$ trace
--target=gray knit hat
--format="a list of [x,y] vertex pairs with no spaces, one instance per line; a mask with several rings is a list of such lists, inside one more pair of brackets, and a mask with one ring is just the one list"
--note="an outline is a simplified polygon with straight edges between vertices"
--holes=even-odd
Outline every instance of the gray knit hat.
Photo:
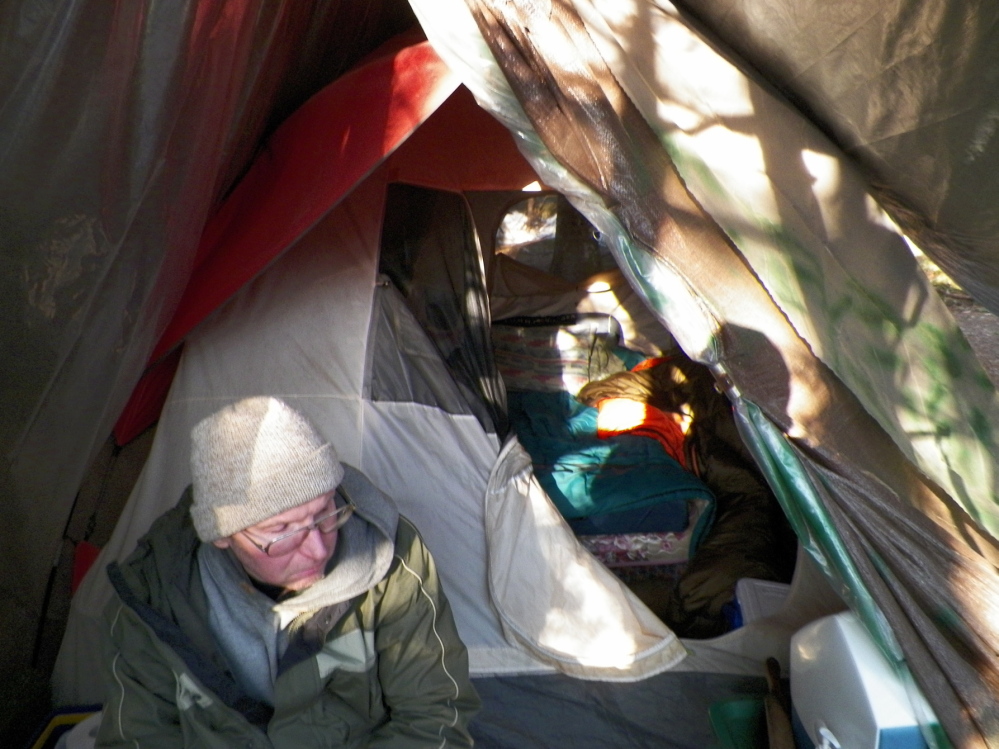
[[228,406],[199,422],[192,430],[191,466],[193,479],[193,502],[191,514],[199,539],[207,542],[223,538],[335,489],[342,480],[344,472],[333,447],[320,434],[308,419],[279,399],[271,397],[251,397]]

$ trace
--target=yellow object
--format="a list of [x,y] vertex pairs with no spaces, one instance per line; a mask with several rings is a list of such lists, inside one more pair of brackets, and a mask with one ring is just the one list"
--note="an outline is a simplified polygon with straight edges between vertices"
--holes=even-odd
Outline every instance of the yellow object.
[[67,712],[54,715],[31,746],[30,749],[48,749],[55,746],[55,739],[66,730],[97,712],[92,709],[83,711]]

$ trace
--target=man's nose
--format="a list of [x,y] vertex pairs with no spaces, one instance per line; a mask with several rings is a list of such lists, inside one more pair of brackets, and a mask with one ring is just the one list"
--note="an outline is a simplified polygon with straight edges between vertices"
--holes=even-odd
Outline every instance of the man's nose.
[[320,532],[318,528],[313,527],[307,531],[306,536],[300,548],[301,553],[311,558],[319,559],[325,556],[328,551],[326,536]]

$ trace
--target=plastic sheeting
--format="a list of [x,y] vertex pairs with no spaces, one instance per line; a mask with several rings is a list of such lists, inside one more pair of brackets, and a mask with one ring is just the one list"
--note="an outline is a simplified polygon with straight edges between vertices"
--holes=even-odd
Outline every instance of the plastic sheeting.
[[[622,85],[666,147],[686,185],[701,206],[735,244],[794,328],[819,358],[834,371],[911,460],[993,535],[999,535],[999,476],[990,425],[999,423],[999,397],[945,306],[916,265],[912,253],[875,204],[855,166],[821,132],[780,99],[725,60],[672,13],[653,11],[640,39],[626,23],[608,16],[606,4],[577,1],[590,34]],[[647,37],[655,51],[647,64],[637,50]]]
[[[672,118],[687,120],[698,135],[717,123],[695,121],[698,112],[675,104],[667,92],[675,78],[659,79],[656,52],[687,50],[700,42],[694,36],[651,44],[649,35],[663,15],[650,4],[635,4],[626,13],[614,3],[555,2],[516,7],[467,2],[489,49],[480,49],[459,21],[424,24],[483,104],[509,123],[538,172],[569,197],[598,227],[618,233],[617,255],[686,350],[715,366],[734,399],[757,404],[765,419],[799,445],[807,463],[839,475],[839,482],[821,482],[815,472],[805,482],[846,504],[857,496],[886,497],[916,505],[946,528],[975,526],[906,460],[922,435],[900,435],[880,409],[871,407],[897,442],[867,415],[868,395],[846,371],[847,386],[814,356],[826,342],[850,344],[815,335],[823,317],[852,312],[862,319],[871,297],[878,312],[862,323],[897,333],[909,313],[917,330],[922,310],[903,307],[914,300],[893,293],[896,288],[923,288],[912,263],[890,265],[896,276],[865,278],[850,294],[834,293],[837,274],[859,273],[892,247],[887,257],[898,258],[899,240],[882,245],[860,232],[828,237],[822,208],[847,211],[850,202],[828,202],[821,180],[793,183],[794,170],[767,169],[777,203],[791,195],[794,219],[768,225],[758,217],[771,206],[749,202],[747,194],[722,206],[710,200],[727,187],[667,133]],[[993,735],[990,718],[980,707],[993,696],[995,663],[979,659],[977,679],[961,678],[960,660],[933,664],[919,655],[924,643],[941,640],[937,628],[909,600],[932,601],[927,581],[916,575],[889,591],[867,577],[859,587],[887,611],[906,610],[891,626],[919,682],[936,708],[952,742],[976,747]],[[950,387],[950,375],[977,364],[961,341],[922,348],[914,367],[963,359],[951,372],[944,366],[928,384],[907,384],[905,363],[881,362],[888,375],[870,375],[871,385],[902,407]],[[969,432],[982,467],[966,485],[951,483],[957,498],[986,529],[994,526],[993,461],[988,449],[990,431],[972,424]],[[858,564],[882,551],[892,564],[912,568],[931,563],[920,544],[891,548],[879,542],[891,524],[865,530],[871,547],[830,545],[845,563],[862,554]],[[954,386],[970,420],[984,402],[989,415],[994,412],[994,392],[974,375]],[[760,138],[769,124],[736,111],[719,120],[720,127]],[[794,296],[777,294],[781,284],[799,285],[808,313],[788,303]],[[959,613],[968,604],[956,587],[950,587],[947,600]],[[969,648],[979,635],[948,626],[944,637],[965,637]],[[950,453],[939,437],[933,447],[950,458],[963,457],[960,439]],[[821,526],[830,539],[848,530],[838,519]],[[776,461],[797,461],[786,445],[769,456]],[[696,76],[704,67],[689,62],[676,74]],[[995,571],[986,563],[973,572],[995,582]],[[813,190],[812,211],[802,210],[803,190]],[[620,36],[605,35],[611,18],[624,30]],[[792,490],[788,513],[805,500]],[[809,129],[803,120],[789,131],[797,136]],[[788,159],[808,155],[791,151],[778,166],[791,167]],[[770,242],[772,254],[763,259],[757,248]],[[934,470],[944,479],[949,467],[946,459]],[[493,66],[462,64],[494,57]],[[689,317],[676,308],[678,299],[688,303]],[[433,15],[428,5],[419,4],[418,13]],[[787,123],[774,137],[787,133]],[[982,424],[996,423],[992,414]]]
[[[384,39],[411,25],[412,14],[397,2],[370,2],[358,14],[351,3],[289,0],[276,2],[204,0],[185,3],[15,0],[0,7],[0,347],[2,353],[0,427],[0,492],[6,516],[0,528],[0,647],[4,668],[29,662],[49,574],[80,480],[129,396],[184,289],[206,217],[244,167],[271,123]],[[350,27],[349,44],[330,44],[339,25]]]
[[676,4],[712,30],[713,38],[739,54],[808,113],[865,169],[880,198],[896,219],[936,263],[993,312],[999,313],[999,212],[996,207],[999,190],[999,109],[995,100],[999,74],[999,7],[985,0],[956,3],[927,2],[923,0],[835,0],[831,2],[795,2],[791,0],[681,0]]

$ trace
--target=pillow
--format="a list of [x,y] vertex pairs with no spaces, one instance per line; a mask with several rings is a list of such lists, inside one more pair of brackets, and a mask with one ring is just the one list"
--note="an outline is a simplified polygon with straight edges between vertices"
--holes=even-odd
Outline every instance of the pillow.
[[508,389],[549,392],[564,391],[574,395],[587,383],[630,368],[628,352],[621,348],[621,327],[611,315],[590,313],[548,317],[519,317],[495,322],[491,329],[495,363]]

